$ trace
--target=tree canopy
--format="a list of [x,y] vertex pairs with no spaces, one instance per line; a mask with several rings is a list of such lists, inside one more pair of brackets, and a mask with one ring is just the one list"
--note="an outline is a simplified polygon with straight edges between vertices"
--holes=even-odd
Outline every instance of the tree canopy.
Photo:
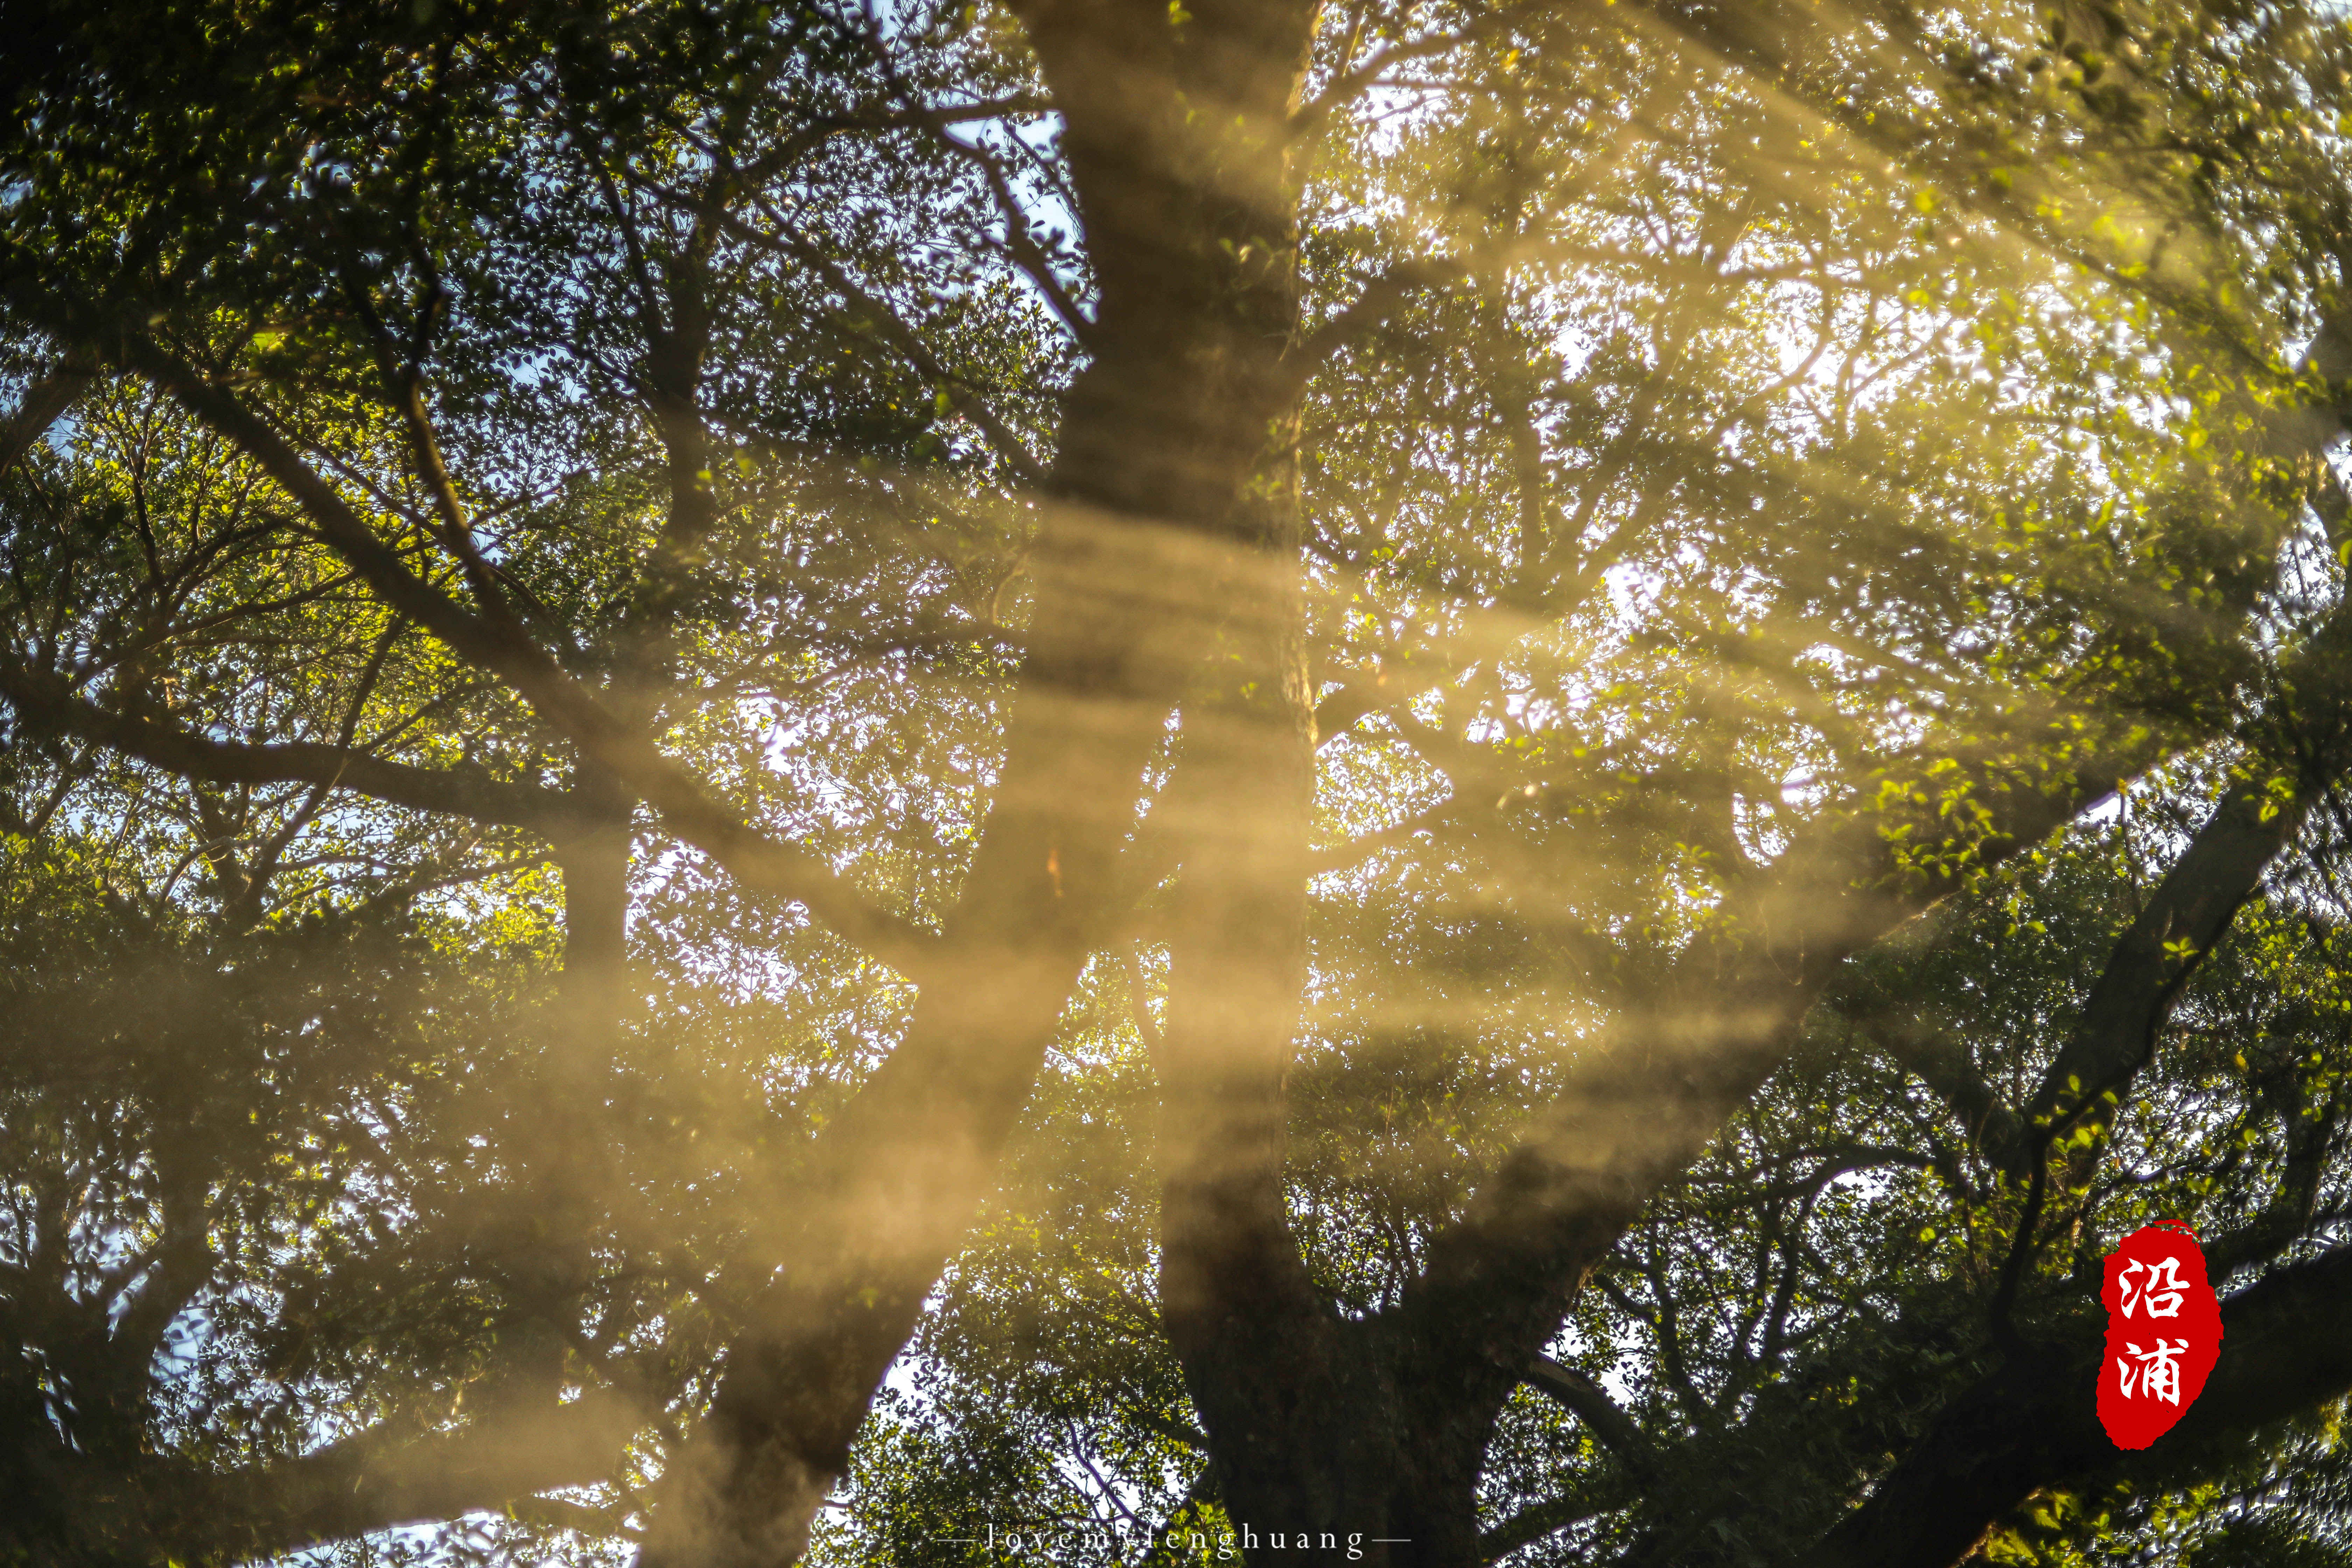
[[[983,1563],[1802,1565],[2352,1563],[2352,507],[2333,466],[2352,378],[2352,23],[2305,0],[635,0],[631,3],[5,0],[0,66],[0,1563],[78,1565],[493,1560],[702,1568]],[[2201,1235],[2228,1335],[2206,1393],[2153,1447],[2119,1452],[2096,1423],[2102,1256],[2159,1217]]]

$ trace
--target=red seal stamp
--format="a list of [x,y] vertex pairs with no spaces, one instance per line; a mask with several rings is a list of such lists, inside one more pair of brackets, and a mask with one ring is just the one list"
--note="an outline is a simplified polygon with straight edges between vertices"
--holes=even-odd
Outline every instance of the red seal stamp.
[[2179,1223],[2163,1220],[2128,1236],[2105,1260],[2103,1301],[2110,1316],[2098,1385],[2097,1406],[2102,1424],[2119,1449],[2145,1449],[2177,1423],[2201,1391],[2218,1357],[2222,1333],[2219,1308],[2194,1232]]

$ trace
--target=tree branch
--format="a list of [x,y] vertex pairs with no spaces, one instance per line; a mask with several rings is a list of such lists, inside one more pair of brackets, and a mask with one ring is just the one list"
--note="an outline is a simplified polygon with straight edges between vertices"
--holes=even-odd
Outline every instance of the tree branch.
[[408,1523],[445,1521],[476,1510],[499,1508],[538,1492],[604,1479],[613,1472],[639,1421],[634,1407],[608,1394],[593,1392],[569,1405],[533,1405],[452,1431],[401,1440],[380,1428],[299,1458],[227,1475],[181,1476],[161,1494],[180,1506],[147,1524],[151,1539],[174,1543],[207,1539],[247,1558],[270,1557]]
[[1492,1563],[1524,1546],[1622,1505],[1617,1502],[1598,1502],[1573,1497],[1531,1505],[1507,1518],[1478,1537],[1481,1561]]
[[2156,1036],[2183,986],[2258,887],[2263,873],[2293,838],[2312,806],[2352,770],[2352,604],[2340,605],[2286,662],[2272,701],[2251,727],[2253,756],[2115,947],[2073,1033],[2023,1111],[2034,1160],[2062,1131],[2077,1148],[2071,1163],[2079,1173],[2095,1154],[2116,1105],[2155,1048]]
[[561,840],[588,828],[595,820],[572,796],[555,790],[395,763],[343,746],[301,742],[263,745],[222,742],[157,720],[110,710],[75,695],[65,680],[0,651],[0,692],[30,730],[73,735],[185,778],[223,784],[307,784],[327,789],[341,789],[409,808],[530,829]]
[[2291,1266],[2222,1302],[2224,1352],[2202,1394],[2175,1427],[2144,1452],[2120,1454],[2098,1423],[2094,1389],[2104,1352],[2087,1304],[2074,1343],[2013,1362],[1952,1400],[1926,1436],[1806,1559],[1820,1568],[1946,1568],[1964,1557],[1990,1524],[2037,1489],[2115,1477],[2160,1484],[2199,1473],[2228,1443],[2264,1425],[2315,1407],[2352,1390],[2352,1340],[2341,1328],[2352,1310],[2352,1248],[2340,1248],[2308,1262]]
[[1645,1480],[1656,1475],[1659,1457],[1647,1434],[1590,1376],[1540,1354],[1531,1362],[1524,1382],[1561,1404],[1585,1423],[1601,1445],[1616,1456],[1638,1478]]
[[2022,1139],[2024,1121],[1971,1062],[1967,1044],[1939,1021],[1921,1014],[1905,1014],[1889,1003],[1850,1010],[1847,1015],[1895,1063],[1918,1079],[1961,1119],[1970,1142],[1998,1163],[2007,1162]]
[[[1444,1386],[1481,1384],[1498,1405],[1518,1370],[1549,1340],[1581,1284],[1661,1187],[1679,1174],[1784,1059],[1808,1010],[1848,957],[1941,899],[1966,866],[1989,867],[2036,842],[2107,792],[2127,759],[2113,756],[2072,773],[1984,784],[1995,831],[1971,842],[1954,842],[1925,801],[1915,818],[1864,805],[1800,838],[1770,872],[1737,888],[1721,912],[1721,929],[1695,942],[1647,998],[1629,1011],[1454,1221],[1431,1241],[1427,1269],[1407,1288],[1402,1309],[1420,1375]],[[1912,837],[1940,844],[1932,876],[1903,869],[1896,847]]]
[[[759,248],[787,253],[817,274],[855,306],[868,312],[880,337],[949,400],[950,406],[978,427],[1023,483],[1036,489],[1045,484],[1046,471],[1003,420],[958,376],[947,369],[913,330],[887,304],[872,297],[827,256],[786,232],[780,220],[770,215],[779,226],[774,234],[761,232],[733,214],[722,211],[713,216],[727,233]],[[866,337],[850,323],[849,336]]]
[[1364,63],[1336,77],[1315,99],[1297,110],[1290,119],[1289,132],[1294,138],[1307,135],[1318,129],[1330,114],[1350,102],[1377,83],[1391,69],[1412,59],[1429,58],[1479,40],[1507,25],[1512,18],[1507,8],[1477,19],[1454,32],[1433,34],[1416,39],[1396,43],[1371,55]]
[[94,372],[70,363],[32,383],[16,408],[0,426],[0,475],[30,449],[84,392],[94,376]]
[[1289,378],[1295,391],[1303,390],[1307,383],[1331,358],[1382,325],[1412,292],[1458,281],[1470,274],[1466,263],[1439,258],[1399,261],[1366,284],[1356,300],[1294,343],[1283,358],[1283,374]]
[[296,500],[323,538],[391,607],[426,628],[461,656],[506,679],[576,744],[587,759],[625,782],[660,815],[670,832],[705,853],[749,890],[782,896],[803,904],[841,936],[918,979],[940,946],[937,934],[874,905],[817,857],[751,829],[704,794],[698,782],[614,715],[516,626],[483,620],[414,574],[396,552],[264,421],[222,387],[144,337],[128,344],[129,363],[236,444]]

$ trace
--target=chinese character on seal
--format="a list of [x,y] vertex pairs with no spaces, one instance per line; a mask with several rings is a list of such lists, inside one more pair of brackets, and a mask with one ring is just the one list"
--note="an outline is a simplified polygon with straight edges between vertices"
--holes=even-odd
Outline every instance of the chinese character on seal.
[[2121,1449],[2144,1449],[2176,1424],[2200,1394],[2218,1357],[2222,1332],[2217,1300],[2193,1231],[2167,1220],[2146,1226],[2126,1237],[2106,1261],[2103,1296],[2110,1318],[2097,1393],[2098,1414],[2109,1436]]

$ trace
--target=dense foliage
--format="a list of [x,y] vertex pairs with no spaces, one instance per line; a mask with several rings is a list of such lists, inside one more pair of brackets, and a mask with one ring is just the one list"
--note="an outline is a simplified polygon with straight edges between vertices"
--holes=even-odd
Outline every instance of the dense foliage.
[[[2351,505],[2330,466],[2352,368],[2352,28],[2317,4],[1285,0],[540,4],[6,1],[0,23],[0,1563],[447,1559],[675,1564],[1269,1562],[1811,1564],[2352,1563],[2352,1248]],[[2154,1448],[2121,1455],[2095,1421],[2100,1258],[2158,1216],[2204,1237],[2230,1334],[2209,1392]]]

